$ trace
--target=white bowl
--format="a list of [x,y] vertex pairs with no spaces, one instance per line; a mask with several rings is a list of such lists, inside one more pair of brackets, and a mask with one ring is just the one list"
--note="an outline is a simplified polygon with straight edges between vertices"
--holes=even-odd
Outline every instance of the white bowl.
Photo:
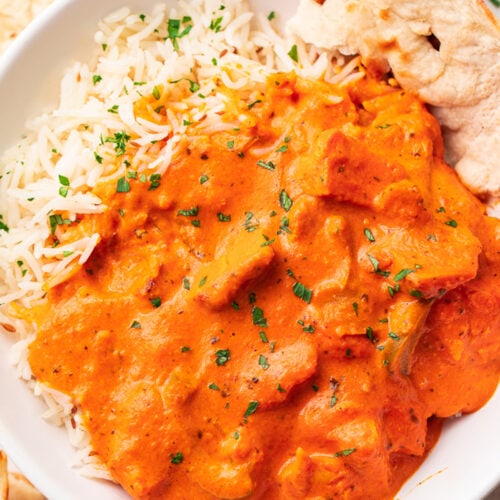
[[[0,62],[0,153],[21,137],[27,118],[35,116],[56,103],[62,71],[74,60],[86,60],[93,49],[93,37],[98,20],[108,13],[125,4],[138,12],[150,10],[159,0],[61,0],[55,2],[18,37]],[[110,500],[127,498],[126,493],[118,487],[107,482],[83,478],[71,465],[74,455],[64,430],[44,422],[41,417],[45,407],[17,377],[8,360],[8,352],[13,342],[4,336],[0,336],[0,378],[2,385],[0,396],[0,445],[28,478],[51,500],[105,498]],[[482,498],[500,482],[500,389],[484,408],[474,414],[448,422],[437,445],[420,469],[404,486],[398,495],[399,499],[416,500],[439,499],[474,500]],[[299,0],[252,0],[252,5],[268,13],[272,8],[284,17],[291,14]]]

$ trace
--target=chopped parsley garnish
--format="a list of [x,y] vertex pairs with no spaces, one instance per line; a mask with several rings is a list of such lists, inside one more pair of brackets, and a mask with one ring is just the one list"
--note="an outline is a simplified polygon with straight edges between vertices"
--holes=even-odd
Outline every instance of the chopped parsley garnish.
[[159,187],[160,186],[161,174],[151,174],[149,179],[150,183],[148,190],[153,190]]
[[372,343],[375,342],[374,333],[373,328],[369,326],[368,326],[365,331],[367,337]]
[[229,214],[225,214],[221,212],[220,211],[217,215],[219,221],[224,222],[230,222],[231,220],[231,215]]
[[392,339],[398,341],[400,340],[400,337],[395,333],[391,331],[391,332],[388,333],[388,336]]
[[184,209],[178,210],[177,215],[184,216],[197,216],[199,212],[199,208],[197,205],[196,207],[192,207],[188,209]]
[[267,319],[264,317],[264,313],[262,309],[256,305],[252,306],[252,320],[254,325],[264,327],[268,327]]
[[10,229],[9,229],[8,225],[3,222],[3,215],[0,214],[0,230],[4,231],[8,233]]
[[304,301],[309,304],[311,301],[312,295],[312,291],[306,287],[301,283],[297,281],[296,281],[293,286],[293,291],[296,296]]
[[98,82],[102,81],[102,76],[97,74],[94,74],[92,80],[93,78],[93,83],[95,86]]
[[159,88],[155,85],[152,92],[153,97],[157,100],[159,100],[161,96]]
[[446,221],[445,224],[451,227],[456,228],[458,225],[457,221],[453,219]]
[[296,44],[294,44],[288,53],[289,57],[293,60],[298,63],[299,58],[298,55],[298,48]]
[[407,276],[416,271],[413,269],[403,269],[397,273],[394,277],[394,281],[398,282],[401,281]]
[[279,392],[283,393],[287,391],[278,383],[277,388],[278,392]]
[[247,409],[244,414],[244,420],[246,421],[248,417],[255,413],[259,405],[259,402],[257,401],[250,401],[249,405],[248,405]]
[[411,289],[409,292],[410,295],[416,298],[420,298],[419,299],[423,297],[423,293],[420,291],[415,289]]
[[125,154],[126,150],[126,143],[130,140],[130,136],[125,132],[118,132],[114,134],[114,137],[107,137],[103,142],[110,143],[115,143],[115,151],[117,156],[121,156]]
[[210,26],[209,24],[209,29],[215,31],[217,34],[222,29],[222,25],[223,17],[221,16],[211,21]]
[[345,457],[350,455],[356,451],[356,448],[349,448],[335,453],[334,456],[334,457],[338,458],[339,457]]
[[172,464],[180,464],[182,463],[184,458],[182,453],[180,452],[173,454],[170,455],[170,460]]
[[210,383],[208,386],[209,389],[216,391],[220,391],[220,388],[214,383]]
[[258,160],[256,164],[261,167],[268,170],[273,171],[274,171],[276,167],[272,161],[270,161],[266,162],[262,160]]
[[264,331],[260,331],[259,334],[260,337],[262,342],[264,343],[268,343],[269,341]]
[[384,277],[388,277],[390,273],[388,272],[390,271],[384,271],[380,269],[379,265],[379,261],[373,256],[369,254],[367,254],[367,255],[369,259],[372,264],[375,273]]
[[141,325],[139,321],[135,320],[134,320],[131,325],[130,328],[137,329],[141,329]]
[[281,190],[279,197],[280,205],[284,210],[288,212],[291,208],[293,204],[292,200],[284,189]]
[[70,183],[69,179],[66,176],[60,175],[58,177],[61,185],[59,189],[59,195],[63,197],[67,197],[69,191]]
[[358,316],[359,307],[357,302],[353,302],[352,305],[355,315]]
[[276,16],[276,15],[275,11],[271,11],[268,15],[267,17],[269,21],[272,21]]
[[375,242],[375,237],[374,237],[372,232],[369,228],[365,228],[364,230],[364,234],[367,239],[371,242]]
[[155,297],[150,299],[151,304],[156,308],[160,307],[160,306],[162,302],[160,297]]
[[209,179],[209,177],[207,175],[203,174],[204,175],[201,175],[199,180],[200,184],[202,184],[206,183]]
[[126,193],[130,191],[131,187],[130,186],[130,182],[124,177],[118,178],[116,192],[119,193]]
[[230,359],[230,350],[228,349],[219,349],[221,350],[217,350],[215,354],[216,358],[216,364],[219,366],[224,366]]
[[[51,235],[55,234],[56,229],[58,225],[67,225],[71,224],[72,221],[70,219],[66,219],[61,216],[63,215],[58,214],[54,214],[49,216],[49,223],[51,230]],[[0,224],[0,229],[2,229],[8,232],[8,228],[6,229],[1,227],[1,225]]]
[[259,355],[258,364],[264,369],[262,370],[267,370],[269,367],[270,366],[267,359],[263,354]]
[[261,99],[260,99],[258,99],[254,101],[248,105],[248,109],[250,110],[256,105],[263,102],[262,101]]
[[[188,35],[194,25],[188,24],[191,20],[190,16],[185,16],[182,20],[178,19],[169,19],[167,23],[167,29],[168,35],[166,39],[170,39],[173,47],[176,52],[179,50],[178,39]],[[181,24],[187,25],[181,32]]]
[[114,105],[106,110],[109,111],[107,112],[114,114],[118,114],[119,109],[119,105]]

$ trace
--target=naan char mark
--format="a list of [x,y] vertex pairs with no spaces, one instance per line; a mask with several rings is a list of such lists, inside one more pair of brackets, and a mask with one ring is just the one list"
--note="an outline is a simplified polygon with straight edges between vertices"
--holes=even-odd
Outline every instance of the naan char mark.
[[473,191],[500,197],[500,168],[498,164],[500,153],[500,139],[498,133],[500,126],[500,29],[497,21],[481,0],[443,0],[436,2],[429,0],[325,0],[323,4],[310,0],[301,0],[298,11],[289,24],[289,29],[308,43],[331,49],[336,49],[346,55],[360,54],[367,61],[384,71],[391,69],[403,88],[415,92],[430,105],[443,128],[448,162],[455,166],[464,183]]

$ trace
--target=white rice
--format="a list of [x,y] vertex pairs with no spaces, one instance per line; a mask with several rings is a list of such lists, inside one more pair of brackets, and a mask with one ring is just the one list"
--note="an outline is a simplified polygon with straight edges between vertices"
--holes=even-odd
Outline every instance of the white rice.
[[[99,477],[109,477],[106,471],[91,454],[87,435],[69,398],[34,381],[27,360],[27,347],[34,337],[32,327],[9,314],[12,303],[27,308],[42,300],[47,288],[63,281],[71,274],[72,266],[85,264],[99,240],[99,234],[93,234],[52,247],[49,215],[60,214],[72,221],[80,214],[102,213],[106,207],[92,192],[98,181],[122,175],[126,166],[117,167],[112,143],[103,143],[102,139],[124,131],[131,136],[136,152],[132,162],[132,168],[149,173],[164,173],[186,130],[186,123],[203,120],[203,131],[208,132],[238,125],[221,122],[218,113],[226,107],[225,96],[217,90],[215,83],[218,78],[228,87],[240,90],[251,99],[257,85],[265,82],[266,76],[275,71],[294,71],[303,76],[337,81],[359,77],[357,60],[346,65],[337,54],[321,53],[291,37],[281,37],[264,14],[253,15],[242,0],[224,0],[222,10],[220,0],[179,1],[177,7],[169,11],[160,5],[146,15],[122,8],[100,22],[95,37],[96,47],[93,61],[76,63],[66,71],[61,83],[58,108],[29,121],[25,138],[5,154],[0,162],[0,222],[5,225],[0,231],[0,330],[16,330],[19,340],[10,354],[19,376],[31,383],[35,392],[45,400],[48,409],[43,417],[57,424],[64,424],[68,429],[71,441],[79,450],[78,457],[83,473]],[[163,88],[169,99],[168,120],[165,126],[134,116],[134,103],[142,95],[151,95],[156,87]],[[188,35],[178,39],[178,52],[167,37],[167,19],[179,19],[189,16],[192,28]],[[60,196],[61,176],[68,179],[70,184],[66,197]],[[190,81],[199,83],[199,90],[192,93],[185,91]],[[295,44],[298,51],[298,64],[288,54]],[[166,145],[152,144],[167,138]],[[102,164],[96,160],[96,154],[103,158]]]

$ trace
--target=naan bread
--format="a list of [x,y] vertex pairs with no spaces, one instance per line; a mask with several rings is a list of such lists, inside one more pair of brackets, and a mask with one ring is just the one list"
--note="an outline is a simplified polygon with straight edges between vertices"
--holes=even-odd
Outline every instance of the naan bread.
[[360,54],[363,58],[385,71],[391,70],[403,88],[415,92],[430,105],[443,127],[448,162],[455,166],[464,183],[477,193],[487,193],[500,198],[500,29],[496,20],[481,0],[441,0],[437,2],[430,0],[327,0],[321,5],[313,0],[301,0],[298,11],[289,24],[289,29],[307,42],[325,48],[336,49],[345,55]]

